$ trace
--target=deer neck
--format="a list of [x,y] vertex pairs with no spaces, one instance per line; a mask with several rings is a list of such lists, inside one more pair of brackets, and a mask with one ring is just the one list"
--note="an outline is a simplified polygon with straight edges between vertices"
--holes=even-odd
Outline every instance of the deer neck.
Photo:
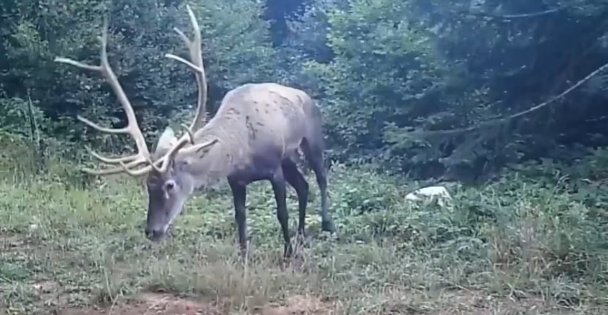
[[197,158],[192,158],[189,164],[189,171],[194,180],[195,188],[212,186],[227,176],[246,162],[249,155],[248,148],[248,135],[245,130],[244,135],[237,126],[240,124],[230,121],[222,122],[220,119],[213,119],[194,134],[195,143],[202,143],[212,139],[220,140],[204,156]]

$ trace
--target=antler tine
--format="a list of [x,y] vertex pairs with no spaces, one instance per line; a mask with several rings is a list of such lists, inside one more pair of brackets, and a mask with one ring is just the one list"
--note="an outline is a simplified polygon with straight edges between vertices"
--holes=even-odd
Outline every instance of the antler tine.
[[198,88],[197,110],[193,120],[189,127],[189,133],[191,134],[204,125],[206,118],[207,86],[206,75],[205,73],[201,47],[202,43],[200,27],[194,14],[189,5],[186,6],[193,30],[193,40],[190,40],[182,31],[177,28],[174,28],[187,47],[190,53],[190,62],[182,58],[172,54],[166,54],[165,56],[183,63],[195,71]]
[[134,155],[123,157],[113,158],[105,157],[97,153],[87,146],[85,148],[88,152],[91,155],[95,158],[104,163],[111,164],[117,164],[121,162],[130,162],[136,159],[137,157],[138,156]]
[[[168,153],[163,156],[163,158],[154,163],[162,163],[160,167],[156,168],[156,166],[154,166],[158,172],[164,173],[168,170],[169,162],[174,158],[178,151],[184,147],[185,145],[189,143],[189,138],[182,137],[179,141]],[[201,144],[193,145],[183,150],[194,151],[199,151],[215,144],[220,140],[217,139],[212,139]]]
[[77,115],[77,119],[91,127],[102,132],[109,133],[117,134],[122,133],[129,133],[129,129],[127,127],[121,128],[109,128],[101,126],[79,115]]
[[149,172],[152,168],[152,166],[148,165],[138,170],[134,171],[131,169],[139,165],[148,162],[147,160],[139,159],[135,160],[125,163],[127,161],[123,161],[116,159],[116,162],[111,164],[119,164],[120,166],[102,169],[93,169],[87,168],[81,169],[85,172],[92,175],[108,175],[121,173],[125,172],[133,176],[137,176],[142,175]]
[[100,65],[98,66],[85,64],[68,58],[56,57],[54,61],[72,65],[84,69],[100,72],[110,85],[124,111],[127,118],[127,126],[122,128],[109,128],[103,127],[81,116],[76,117],[81,121],[87,125],[99,131],[112,134],[130,134],[134,140],[137,148],[137,153],[131,156],[116,158],[110,158],[102,156],[87,148],[87,149],[92,156],[104,163],[111,164],[120,164],[121,167],[117,167],[99,170],[86,169],[82,170],[90,174],[103,175],[114,174],[125,172],[134,176],[140,175],[150,171],[153,167],[151,164],[141,169],[134,171],[130,169],[143,163],[150,163],[150,154],[142,132],[139,127],[133,108],[109,63],[107,51],[108,33],[108,22],[107,17],[104,21],[102,35],[98,38],[100,42]]
[[112,88],[125,112],[128,122],[128,124],[126,128],[131,135],[135,140],[139,155],[147,159],[150,155],[144,136],[139,127],[133,108],[109,63],[107,51],[108,23],[106,19],[104,22],[104,29],[100,39],[102,48],[101,49],[101,65],[102,73]]
[[170,161],[172,161],[179,150],[183,148],[184,146],[190,142],[188,137],[188,133],[178,140],[178,141],[162,158],[157,161],[161,163],[161,166],[156,169],[157,171],[161,173],[165,173],[167,171],[170,164]]
[[[205,123],[206,113],[207,89],[207,84],[202,55],[202,51],[201,47],[202,43],[200,27],[194,14],[189,5],[186,6],[192,26],[194,39],[190,40],[180,29],[173,28],[188,48],[190,55],[190,61],[173,54],[168,53],[164,56],[178,61],[186,65],[190,68],[194,70],[198,87],[197,110],[194,118],[190,126],[183,125],[185,133],[169,151],[160,159],[151,165],[159,172],[166,172],[169,166],[170,162],[175,156],[179,150],[189,143],[194,145],[194,138],[193,133],[201,127]],[[155,163],[161,163],[159,168],[156,167]]]

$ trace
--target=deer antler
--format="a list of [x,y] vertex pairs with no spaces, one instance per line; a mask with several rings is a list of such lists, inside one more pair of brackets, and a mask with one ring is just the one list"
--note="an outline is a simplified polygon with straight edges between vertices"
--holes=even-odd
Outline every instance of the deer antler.
[[[206,113],[207,87],[201,48],[201,31],[191,7],[187,6],[188,12],[194,33],[194,40],[190,41],[181,30],[174,28],[189,49],[191,62],[172,54],[166,54],[166,57],[177,60],[185,64],[195,71],[198,90],[197,110],[194,118],[189,127],[184,125],[185,133],[168,152],[156,161],[151,161],[150,153],[146,144],[145,139],[137,123],[133,108],[120,84],[109,63],[107,53],[107,36],[108,24],[106,19],[104,23],[104,30],[100,38],[101,46],[101,62],[99,66],[88,65],[71,59],[59,57],[55,58],[55,62],[67,63],[83,69],[101,72],[113,89],[127,116],[128,122],[127,127],[115,129],[103,127],[78,115],[79,120],[99,131],[113,134],[126,133],[130,134],[136,142],[138,152],[132,156],[113,158],[105,157],[87,148],[91,155],[102,162],[108,164],[117,164],[121,166],[99,170],[84,169],[85,172],[96,175],[105,175],[125,172],[133,176],[143,175],[154,169],[160,173],[166,172],[171,161],[180,149],[189,144],[193,144],[192,149],[198,151],[216,143],[217,139],[194,145],[193,133],[205,123]],[[148,164],[140,169],[133,169],[142,164]]]
[[203,61],[201,46],[202,44],[200,27],[192,10],[189,5],[186,5],[193,31],[194,40],[190,40],[182,31],[177,28],[174,28],[190,52],[190,62],[178,56],[169,53],[164,56],[182,62],[195,71],[198,88],[197,110],[193,120],[189,127],[189,133],[191,134],[204,125],[206,118],[207,85],[207,84]]
[[[163,173],[168,167],[168,163],[181,148],[188,143],[194,144],[193,133],[205,124],[206,118],[207,84],[203,61],[201,46],[202,46],[201,32],[200,27],[194,14],[189,5],[186,5],[193,31],[194,40],[190,40],[181,30],[175,27],[174,29],[189,50],[191,60],[189,61],[168,52],[165,56],[183,63],[194,70],[198,87],[197,109],[193,120],[189,126],[183,125],[185,133],[171,150],[162,158],[163,160],[159,170]],[[214,144],[215,140],[210,142],[197,146],[198,149]]]
[[128,123],[126,127],[116,129],[103,127],[81,116],[76,116],[79,120],[93,128],[102,132],[113,134],[130,134],[135,141],[138,153],[125,157],[113,158],[105,157],[87,148],[92,156],[104,163],[111,164],[119,164],[122,166],[100,170],[84,169],[85,172],[97,175],[104,175],[125,172],[138,174],[141,171],[132,171],[131,169],[141,164],[149,162],[150,158],[150,154],[143,135],[138,125],[133,108],[109,63],[107,52],[108,22],[105,18],[102,35],[98,38],[100,42],[100,66],[89,65],[67,58],[57,57],[54,61],[72,65],[83,69],[100,72],[110,85],[117,97],[127,117]]

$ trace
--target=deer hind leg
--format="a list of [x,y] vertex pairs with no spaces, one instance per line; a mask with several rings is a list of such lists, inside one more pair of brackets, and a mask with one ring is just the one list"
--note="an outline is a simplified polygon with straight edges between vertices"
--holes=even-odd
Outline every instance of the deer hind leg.
[[295,189],[298,199],[298,210],[299,214],[298,231],[299,236],[304,237],[305,231],[305,221],[309,190],[309,185],[302,173],[299,171],[295,162],[288,158],[282,161],[282,168],[284,176],[287,182]]
[[332,220],[329,214],[327,198],[327,174],[324,165],[323,147],[321,137],[317,137],[317,141],[310,141],[309,139],[305,139],[302,141],[301,148],[307,161],[315,174],[317,183],[321,194],[321,208],[322,230],[327,231],[332,233],[336,231]]
[[277,218],[280,224],[285,243],[284,252],[284,257],[290,257],[293,251],[290,240],[289,230],[288,223],[288,213],[286,203],[286,181],[281,166],[273,174],[270,179],[274,193],[277,206]]

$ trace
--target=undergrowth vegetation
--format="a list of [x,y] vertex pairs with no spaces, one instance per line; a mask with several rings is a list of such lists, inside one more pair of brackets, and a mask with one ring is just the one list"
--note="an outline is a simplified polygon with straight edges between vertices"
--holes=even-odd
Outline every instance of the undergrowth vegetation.
[[[330,176],[331,211],[338,229],[337,237],[320,234],[317,191],[314,185],[308,212],[308,242],[286,266],[281,260],[282,248],[271,188],[265,182],[253,184],[247,197],[252,249],[251,256],[244,266],[238,258],[231,197],[225,185],[194,198],[174,225],[171,239],[154,247],[143,237],[146,197],[142,183],[123,177],[96,179],[81,175],[74,163],[51,154],[46,161],[46,171],[36,174],[22,140],[4,135],[1,142],[8,148],[1,156],[0,207],[0,280],[1,306],[11,314],[30,314],[94,305],[108,307],[147,291],[162,291],[211,302],[229,313],[251,313],[269,303],[284,301],[295,294],[324,297],[332,310],[340,314],[426,313],[431,314],[506,314],[605,313],[608,308],[608,240],[607,181],[602,176],[608,173],[607,151],[599,151],[574,166],[555,165],[549,161],[512,170],[495,182],[481,187],[467,187],[445,183],[454,198],[445,207],[431,202],[414,203],[406,201],[405,195],[423,184],[411,182],[404,183],[362,167],[348,168],[339,164],[332,165]],[[289,195],[290,223],[293,232],[296,226],[297,201],[292,191]]]

